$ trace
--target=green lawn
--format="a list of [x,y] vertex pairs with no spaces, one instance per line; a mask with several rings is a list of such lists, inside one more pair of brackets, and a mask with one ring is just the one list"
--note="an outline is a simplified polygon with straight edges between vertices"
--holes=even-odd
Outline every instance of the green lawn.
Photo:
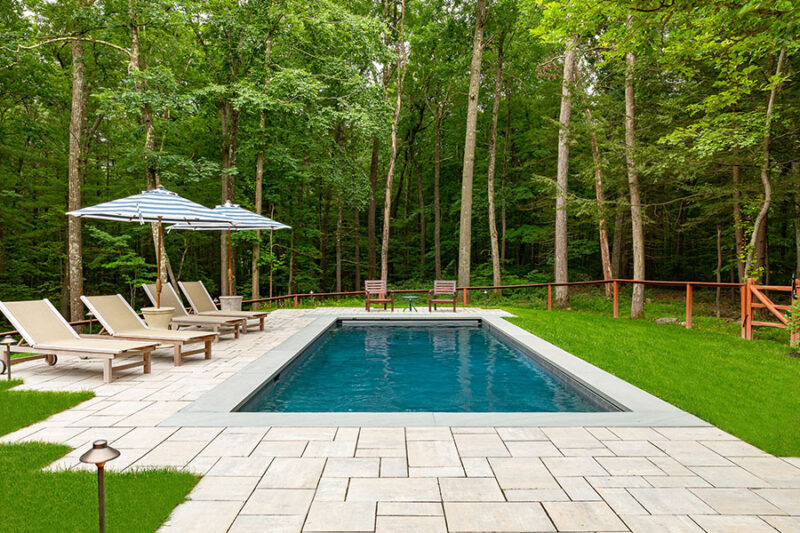
[[614,319],[596,312],[546,311],[515,307],[506,309],[518,316],[510,321],[576,355],[768,452],[781,456],[800,456],[800,359],[787,357],[788,345],[772,341],[747,341],[724,333],[690,330],[677,325],[659,325],[650,320]]
[[[0,513],[0,530],[12,532],[27,532],[48,531],[81,532],[97,530],[96,474],[92,472],[65,471],[61,472],[44,472],[40,469],[68,453],[70,448],[62,445],[34,442],[28,443],[0,445],[0,492],[3,496],[3,504]],[[108,473],[106,479],[107,531],[144,532],[154,531],[166,520],[173,508],[183,501],[188,493],[198,481],[198,477],[188,473],[161,470],[120,474]],[[78,404],[92,397],[90,392],[62,393],[7,390],[20,381],[2,381],[0,385],[0,434],[8,433]]]

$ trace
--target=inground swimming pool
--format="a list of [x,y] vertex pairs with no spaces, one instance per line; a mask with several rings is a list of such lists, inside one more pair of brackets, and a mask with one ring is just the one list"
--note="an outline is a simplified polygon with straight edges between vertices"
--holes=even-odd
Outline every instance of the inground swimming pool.
[[253,393],[236,411],[243,412],[590,412],[619,411],[616,407],[584,386],[543,362],[534,355],[516,347],[479,322],[367,322],[354,320],[340,322],[326,331],[276,376]]

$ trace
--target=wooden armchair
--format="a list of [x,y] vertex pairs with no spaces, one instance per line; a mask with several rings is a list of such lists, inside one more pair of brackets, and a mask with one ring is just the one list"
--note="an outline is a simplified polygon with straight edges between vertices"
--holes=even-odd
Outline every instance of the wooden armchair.
[[453,312],[456,312],[456,281],[452,280],[436,280],[434,283],[434,288],[429,291],[429,312],[431,312],[431,307],[435,310],[437,309],[437,305],[446,304],[452,304],[453,308]]
[[391,310],[394,311],[394,294],[388,290],[386,280],[367,280],[365,283],[365,306],[368,313],[371,309],[371,306],[376,304],[378,305],[382,304],[385,311],[387,308],[387,304],[391,304]]

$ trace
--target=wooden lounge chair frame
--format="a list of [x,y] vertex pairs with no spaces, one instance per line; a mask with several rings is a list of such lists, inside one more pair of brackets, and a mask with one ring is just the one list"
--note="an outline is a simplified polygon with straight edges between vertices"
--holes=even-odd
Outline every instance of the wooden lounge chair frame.
[[[180,298],[172,285],[168,282],[162,286],[162,304],[166,300],[169,306],[175,309],[171,324],[172,329],[177,330],[182,326],[209,329],[219,335],[232,334],[235,340],[239,338],[239,332],[247,333],[247,320],[242,318],[217,316],[190,315],[186,310]],[[143,284],[142,287],[152,304],[156,306],[155,284]]]
[[[433,310],[437,310],[437,305],[448,305],[452,304],[453,312],[456,312],[457,286],[456,281],[452,280],[435,280],[433,289],[430,290],[428,300],[429,308],[429,312]],[[446,298],[441,298],[441,296],[446,296]]]
[[365,280],[365,307],[367,312],[371,311],[371,306],[383,304],[384,311],[387,309],[387,304],[390,304],[392,312],[394,311],[394,293],[388,290],[386,280]]
[[[183,358],[193,355],[203,354],[206,360],[211,359],[212,355],[211,347],[212,343],[217,337],[217,333],[197,333],[173,331],[161,331],[149,328],[130,306],[121,295],[117,294],[109,297],[91,297],[81,296],[81,300],[100,322],[106,331],[114,338],[126,340],[151,340],[173,348],[173,358],[174,366],[181,366]],[[100,298],[108,298],[118,305],[118,309],[124,309],[129,316],[125,317],[133,329],[122,331],[116,330],[106,313],[99,308]],[[204,347],[186,351],[185,346],[202,342]],[[113,301],[118,298],[117,303]]]
[[188,282],[178,281],[178,285],[192,308],[192,313],[202,316],[232,317],[249,320],[254,320],[258,322],[260,331],[264,331],[264,322],[269,313],[256,311],[229,311],[219,310],[202,281]]
[[[74,356],[84,359],[94,358],[103,360],[103,381],[108,384],[112,381],[114,372],[141,366],[144,374],[151,374],[151,352],[157,348],[157,343],[148,343],[120,341],[109,338],[101,341],[108,344],[106,348],[92,341],[92,346],[58,346],[58,341],[52,341],[52,346],[38,345],[29,331],[13,312],[8,308],[8,304],[18,302],[0,302],[0,309],[7,318],[22,336],[22,340],[17,345],[9,346],[5,353],[5,357],[10,364],[10,353],[28,353],[33,355],[13,360],[16,362],[24,360],[45,359],[50,366],[55,365],[59,356]],[[49,310],[69,332],[71,338],[76,340],[97,341],[96,336],[83,336],[78,334],[55,308],[49,300],[43,299]],[[116,358],[128,358],[141,357],[143,360],[114,366],[112,363]]]

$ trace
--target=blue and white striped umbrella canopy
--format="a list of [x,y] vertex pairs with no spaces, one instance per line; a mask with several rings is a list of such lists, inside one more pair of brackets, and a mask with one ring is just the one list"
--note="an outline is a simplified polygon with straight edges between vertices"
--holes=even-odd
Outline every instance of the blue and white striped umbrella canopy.
[[146,223],[155,222],[193,224],[212,224],[217,227],[227,229],[235,223],[221,212],[206,208],[162,187],[158,187],[135,195],[68,212],[67,215],[105,220]]
[[229,224],[205,224],[199,225],[183,222],[167,227],[167,231],[178,230],[192,230],[211,231],[230,230],[234,231],[247,230],[262,230],[291,229],[289,226],[252,212],[228,201],[224,205],[216,206],[212,211],[217,214],[224,215],[226,219],[233,222],[233,227]]

